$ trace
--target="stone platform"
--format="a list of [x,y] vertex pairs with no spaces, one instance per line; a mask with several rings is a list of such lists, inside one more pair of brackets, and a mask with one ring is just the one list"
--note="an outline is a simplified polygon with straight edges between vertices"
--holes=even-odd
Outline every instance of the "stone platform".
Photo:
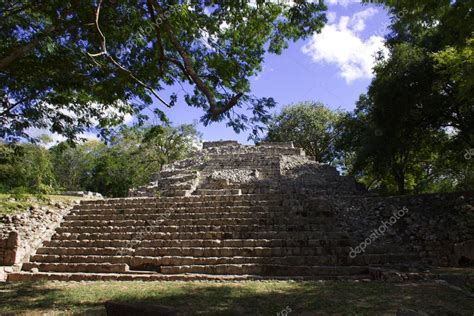
[[354,202],[371,199],[350,177],[341,177],[334,168],[314,161],[290,143],[274,143],[257,146],[244,146],[232,141],[204,143],[204,148],[192,158],[177,162],[163,168],[150,185],[132,190],[128,198],[83,201],[67,214],[51,239],[45,241],[22,267],[22,271],[8,274],[8,281],[47,279],[52,280],[203,280],[288,279],[317,279],[368,278],[372,267],[398,268],[423,262],[419,249],[407,246],[388,236],[356,256],[350,254],[370,232],[370,215],[362,223],[358,232],[353,231],[354,223],[349,223],[346,212]]

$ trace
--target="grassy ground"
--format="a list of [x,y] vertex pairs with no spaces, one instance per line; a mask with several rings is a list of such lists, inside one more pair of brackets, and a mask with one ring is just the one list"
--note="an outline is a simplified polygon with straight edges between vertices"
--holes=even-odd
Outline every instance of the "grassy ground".
[[0,194],[0,215],[9,215],[17,213],[24,211],[28,209],[33,205],[45,206],[50,203],[54,203],[59,202],[68,203],[75,200],[80,200],[80,197],[69,196],[51,195],[44,195],[40,197],[29,194],[24,195],[20,198],[15,198],[9,194]]
[[193,315],[275,315],[288,307],[292,310],[285,315],[325,315],[329,314],[350,315],[394,315],[398,309],[403,308],[419,310],[436,315],[472,315],[474,311],[474,298],[466,293],[436,283],[404,283],[400,284],[375,282],[294,282],[278,281],[252,282],[237,283],[183,282],[78,282],[6,283],[0,284],[0,315],[45,315],[88,313],[88,315],[105,315],[103,303],[109,300],[128,302],[141,302],[173,307]]

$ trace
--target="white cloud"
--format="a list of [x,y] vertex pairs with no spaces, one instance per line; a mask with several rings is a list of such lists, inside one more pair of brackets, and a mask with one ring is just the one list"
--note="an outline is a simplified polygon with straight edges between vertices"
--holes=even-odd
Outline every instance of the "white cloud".
[[[31,137],[35,138],[44,135],[46,135],[51,138],[51,142],[47,144],[40,144],[47,148],[51,148],[51,147],[60,143],[66,140],[66,137],[56,133],[52,133],[49,129],[32,128],[28,128],[25,132],[27,134]],[[84,141],[95,140],[100,140],[95,133],[89,132],[85,132],[77,135],[78,139],[84,139]]]
[[337,16],[336,12],[327,12],[326,16],[329,24],[331,24],[335,22],[337,17]]
[[253,76],[253,80],[256,81],[260,80],[262,76],[265,72],[268,73],[268,72],[272,72],[275,70],[271,67],[269,68],[264,65],[263,66],[261,71],[257,73]]
[[[296,2],[295,0],[265,0],[266,3],[271,3],[280,5],[284,5],[290,7],[294,6]],[[251,0],[247,2],[248,5],[252,7],[257,7],[257,0]],[[308,3],[318,3],[318,0],[307,0]],[[344,0],[347,1],[356,1],[354,0]]]
[[[28,136],[35,138],[42,135],[46,135],[50,137],[52,142],[44,146],[48,148],[53,146],[67,139],[64,136],[56,133],[52,133],[48,128],[40,128],[31,127],[25,130],[25,132]],[[128,124],[132,122],[134,118],[131,114],[127,114],[123,115],[114,107],[107,107],[103,105],[96,103],[91,103],[90,107],[103,112],[103,117],[114,117],[118,115],[122,117],[122,124]],[[96,133],[88,131],[76,135],[80,139],[84,139],[85,141],[92,140],[99,140]],[[74,112],[67,109],[56,109],[60,112],[65,115],[69,116],[73,118],[77,118]],[[99,121],[96,119],[91,119],[91,125],[95,126],[99,124]],[[127,105],[119,100],[117,106],[124,107]],[[56,108],[50,104],[45,105],[52,109]]]
[[355,13],[352,17],[350,21],[351,25],[354,31],[359,32],[363,31],[364,30],[366,26],[365,21],[366,20],[376,14],[379,11],[376,9],[371,7],[367,9],[356,13]]
[[340,17],[339,23],[329,24],[325,26],[320,34],[314,34],[308,43],[302,47],[302,51],[311,57],[314,62],[334,64],[340,68],[340,75],[349,83],[358,79],[370,79],[373,75],[373,67],[375,63],[375,54],[381,50],[385,52],[384,41],[383,37],[374,35],[370,36],[367,40],[363,40],[359,35],[366,27],[365,21],[378,11],[372,7],[356,13],[351,17],[345,16]]
[[350,4],[359,3],[362,1],[360,0],[328,0],[328,4],[331,5],[339,5],[345,7],[349,6]]

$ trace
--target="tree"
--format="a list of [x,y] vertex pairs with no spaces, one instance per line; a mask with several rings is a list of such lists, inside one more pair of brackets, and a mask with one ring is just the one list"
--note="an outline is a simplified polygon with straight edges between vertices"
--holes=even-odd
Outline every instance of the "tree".
[[[158,126],[151,127],[145,130],[140,145],[135,153],[139,158],[140,163],[144,168],[146,170],[151,169],[155,171],[160,170],[164,165],[174,161],[180,160],[190,156],[198,144],[200,137],[193,125],[184,124],[175,128]],[[150,170],[145,172],[150,174]]]
[[433,93],[430,77],[436,76],[429,56],[421,49],[408,44],[399,44],[393,47],[390,58],[382,61],[375,67],[376,76],[369,87],[367,95],[361,96],[354,113],[343,120],[341,135],[336,146],[340,152],[353,152],[355,157],[350,172],[369,187],[386,193],[427,192],[439,189],[452,190],[461,182],[463,166],[467,163],[460,154],[455,152],[457,135],[450,130],[434,124],[433,104],[437,104],[439,96]]
[[153,174],[161,170],[163,165],[190,156],[197,145],[200,136],[192,125],[181,125],[176,127],[168,126],[137,126],[131,127],[123,126],[111,136],[109,144],[104,144],[97,141],[89,141],[82,144],[71,145],[65,141],[50,149],[56,177],[59,186],[67,190],[86,190],[98,192],[108,196],[126,196],[130,188],[146,184],[150,182]]
[[75,191],[84,190],[93,180],[91,179],[92,171],[97,164],[102,154],[107,148],[105,144],[98,141],[91,140],[81,144],[72,145],[66,142],[62,142],[50,149],[51,156],[55,177],[59,186],[64,190],[69,191]]
[[26,188],[33,193],[49,193],[54,190],[56,183],[48,150],[38,145],[30,144],[10,145],[12,144],[1,144],[0,147],[0,181],[2,185],[2,190],[7,191],[18,187]]
[[[191,85],[194,92],[185,94],[184,99],[188,105],[201,108],[204,112],[202,120],[205,124],[225,119],[237,131],[269,118],[267,109],[275,104],[272,98],[258,98],[250,94],[249,78],[259,72],[266,53],[280,54],[290,40],[303,39],[321,30],[326,20],[323,12],[326,8],[323,2],[303,1],[286,2],[259,1],[254,5],[247,1],[159,1],[155,0],[137,1],[120,0],[108,1],[29,1],[22,0],[0,2],[0,97],[2,101],[0,111],[0,135],[4,137],[20,137],[28,127],[46,128],[73,139],[84,130],[95,127],[105,136],[108,127],[119,124],[125,113],[135,113],[141,122],[147,118],[139,112],[157,100],[164,106],[173,107],[178,97],[174,95],[167,101],[159,94],[164,87],[178,83]],[[248,117],[236,109],[243,107],[249,109],[253,117]],[[155,112],[162,120],[167,119],[158,107]]]
[[329,163],[333,162],[335,157],[335,151],[334,144],[337,134],[336,126],[342,115],[340,112],[331,110],[321,103],[315,102],[303,102],[298,104],[288,106],[283,109],[280,114],[274,116],[268,125],[268,133],[265,140],[270,141],[292,141],[295,145],[304,149],[307,154],[314,157],[318,161]]
[[[474,25],[474,15],[472,11],[474,0],[459,0],[455,1],[443,0],[414,1],[402,0],[383,0],[374,2],[383,3],[392,15],[391,33],[387,37],[387,45],[390,50],[390,56],[401,48],[409,48],[416,54],[417,58],[423,57],[423,67],[418,67],[417,63],[406,64],[403,72],[418,80],[410,82],[399,82],[403,85],[410,85],[414,87],[422,86],[423,90],[412,97],[419,97],[424,99],[417,102],[425,119],[424,124],[434,129],[449,128],[455,130],[455,136],[452,141],[458,142],[458,146],[473,148],[474,144],[474,113],[472,106],[474,102],[472,70],[474,61],[472,56]],[[389,61],[385,65],[389,67],[392,63],[393,57],[389,57]],[[402,74],[399,70],[393,74]]]
[[375,76],[366,95],[361,96],[356,110],[352,116],[346,118],[340,145],[345,151],[354,153],[355,158],[350,171],[368,185],[388,193],[423,192],[472,188],[472,168],[463,156],[465,150],[474,146],[474,130],[472,104],[474,105],[472,71],[472,36],[474,29],[473,0],[447,1],[406,1],[381,0],[368,2],[384,3],[391,14],[390,34],[386,38],[386,44],[390,52],[388,56],[379,56],[378,63],[374,70]]
[[465,46],[456,47],[448,46],[441,50],[432,54],[433,64],[434,69],[437,76],[434,80],[433,86],[435,90],[445,92],[447,97],[445,101],[442,105],[445,107],[441,117],[449,124],[445,125],[455,128],[458,133],[456,137],[460,146],[465,146],[470,148],[474,147],[474,110],[473,106],[474,102],[474,36],[466,40]]

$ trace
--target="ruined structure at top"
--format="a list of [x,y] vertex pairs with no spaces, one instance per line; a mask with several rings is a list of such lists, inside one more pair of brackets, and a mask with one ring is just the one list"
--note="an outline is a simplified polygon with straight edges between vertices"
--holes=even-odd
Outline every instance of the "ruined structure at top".
[[229,280],[275,278],[310,279],[349,278],[411,278],[413,273],[425,273],[429,267],[474,265],[474,223],[467,213],[472,212],[473,196],[461,193],[455,194],[390,197],[379,197],[367,194],[351,177],[341,177],[335,168],[316,162],[290,143],[264,143],[257,146],[245,146],[233,141],[204,143],[204,149],[191,158],[165,166],[150,185],[132,190],[129,198],[94,200],[83,201],[69,212],[47,222],[50,233],[34,238],[43,241],[38,249],[33,249],[37,242],[28,244],[28,235],[19,231],[0,238],[0,265],[14,265],[14,272],[7,274],[10,281],[43,279],[66,280],[184,280],[211,279]]
[[265,143],[255,146],[242,145],[235,141],[217,141],[215,142],[204,142],[203,147],[194,157],[165,166],[162,171],[154,176],[154,181],[150,185],[131,190],[130,196],[177,196],[229,194],[233,195],[264,193],[281,193],[290,194],[305,193],[314,195],[329,194],[354,194],[359,191],[353,178],[341,177],[335,168],[319,163],[308,157],[302,149],[293,147],[293,143]]

